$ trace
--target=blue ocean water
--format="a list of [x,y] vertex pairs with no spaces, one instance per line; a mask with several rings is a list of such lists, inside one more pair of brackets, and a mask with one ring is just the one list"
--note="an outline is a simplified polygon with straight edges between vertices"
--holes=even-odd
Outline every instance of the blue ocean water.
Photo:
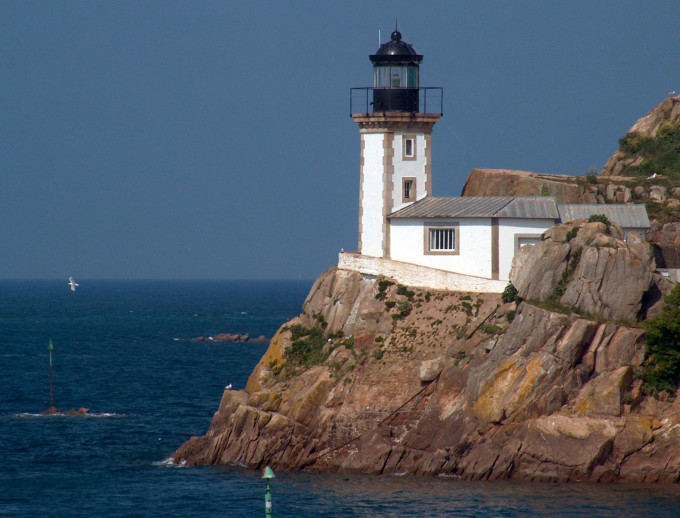
[[[268,344],[196,342],[191,338],[226,332],[271,336],[282,323],[299,313],[312,281],[80,281],[81,287],[74,293],[61,281],[0,281],[0,516],[35,517],[172,517],[241,517],[264,516],[264,483],[259,473],[238,467],[179,468],[163,462],[188,436],[204,434],[217,407],[226,383],[242,389],[254,365],[265,351]],[[454,478],[385,477],[281,472],[271,482],[275,517],[309,517],[572,516],[680,516],[680,489],[673,486],[575,485],[465,482]],[[54,403],[60,409],[87,407],[96,417],[39,416],[49,405],[49,355],[47,347],[50,338],[54,345]]]

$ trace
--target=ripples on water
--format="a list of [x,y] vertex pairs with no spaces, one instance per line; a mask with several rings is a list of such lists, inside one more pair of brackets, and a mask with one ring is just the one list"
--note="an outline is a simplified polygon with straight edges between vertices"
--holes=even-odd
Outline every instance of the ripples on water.
[[[45,517],[93,516],[106,517],[150,516],[215,517],[263,516],[264,482],[258,473],[236,467],[181,468],[162,462],[189,436],[205,433],[227,383],[242,389],[252,368],[266,349],[266,344],[231,344],[189,341],[194,337],[229,331],[271,336],[278,326],[299,312],[311,282],[144,282],[84,281],[74,294],[60,281],[0,282],[0,450],[3,454],[0,472],[0,516]],[[304,473],[278,473],[271,483],[275,517],[534,516],[679,516],[680,493],[676,487],[648,487],[464,482],[454,478],[433,478],[354,476]],[[38,416],[49,406],[48,361],[47,342],[54,340],[54,371],[55,405],[64,410],[83,407],[102,414],[97,417]]]

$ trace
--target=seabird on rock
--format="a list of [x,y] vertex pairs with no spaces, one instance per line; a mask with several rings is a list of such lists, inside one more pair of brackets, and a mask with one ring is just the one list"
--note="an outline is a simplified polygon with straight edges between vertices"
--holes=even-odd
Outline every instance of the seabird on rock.
[[655,179],[657,177],[657,173],[655,171],[651,176],[647,177],[648,180]]
[[230,382],[226,387],[225,385],[225,390],[230,390],[232,389],[232,385]]

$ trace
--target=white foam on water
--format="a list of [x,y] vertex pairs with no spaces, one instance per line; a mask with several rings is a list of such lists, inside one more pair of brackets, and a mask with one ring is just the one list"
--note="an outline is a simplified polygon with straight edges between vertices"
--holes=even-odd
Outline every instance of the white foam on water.
[[441,478],[449,478],[460,479],[463,478],[459,475],[454,474],[450,473],[439,473],[437,476]]
[[161,466],[171,468],[181,468],[186,467],[187,461],[183,460],[176,464],[174,457],[168,457],[161,461],[153,462],[153,466]]

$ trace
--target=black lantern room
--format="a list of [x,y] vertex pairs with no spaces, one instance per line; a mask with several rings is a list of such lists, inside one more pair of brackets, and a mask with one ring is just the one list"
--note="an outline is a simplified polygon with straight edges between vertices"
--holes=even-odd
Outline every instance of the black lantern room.
[[424,57],[416,53],[411,45],[402,41],[400,32],[396,29],[391,35],[391,41],[380,45],[376,53],[369,56],[374,68],[373,112],[406,112],[415,113],[419,112],[419,64]]

